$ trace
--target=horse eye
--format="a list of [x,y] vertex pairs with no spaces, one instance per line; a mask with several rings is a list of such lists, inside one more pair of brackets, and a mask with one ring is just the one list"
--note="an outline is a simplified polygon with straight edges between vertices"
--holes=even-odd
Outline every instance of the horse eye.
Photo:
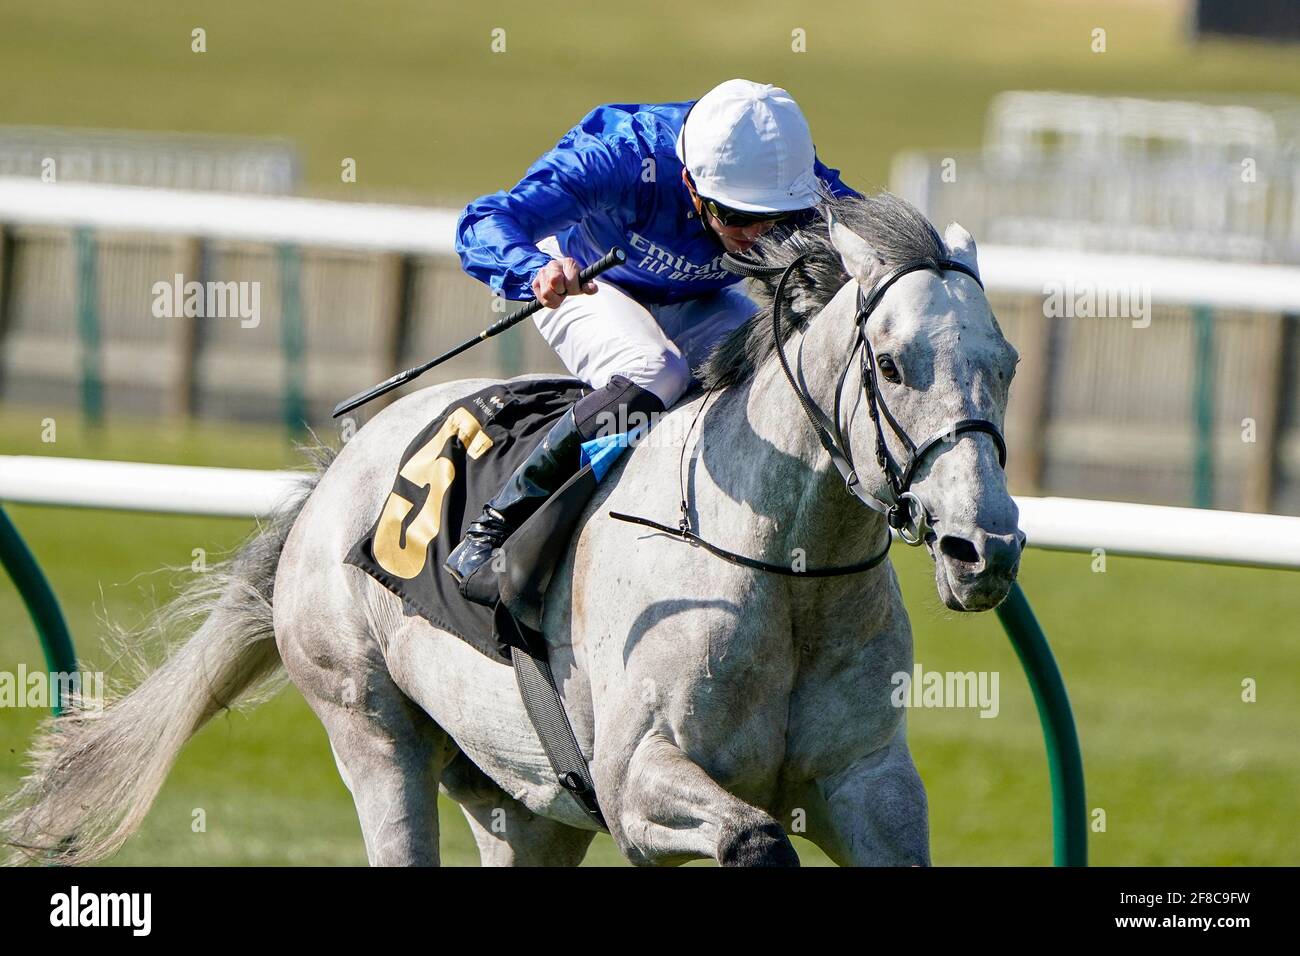
[[901,382],[901,376],[891,356],[887,354],[883,354],[877,358],[878,367],[887,381],[897,384]]

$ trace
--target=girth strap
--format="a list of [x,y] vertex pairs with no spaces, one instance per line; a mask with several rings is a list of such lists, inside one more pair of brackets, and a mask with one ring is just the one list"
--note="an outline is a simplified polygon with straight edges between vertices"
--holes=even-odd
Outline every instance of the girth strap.
[[601,829],[609,830],[600,808],[588,764],[567,717],[549,662],[543,637],[516,620],[504,603],[497,603],[494,618],[497,639],[510,647],[511,659],[525,709],[560,785],[568,791]]

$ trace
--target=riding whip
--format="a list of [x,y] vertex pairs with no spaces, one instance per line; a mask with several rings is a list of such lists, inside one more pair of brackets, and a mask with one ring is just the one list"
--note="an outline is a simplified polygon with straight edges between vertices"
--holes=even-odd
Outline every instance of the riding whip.
[[[542,301],[536,298],[511,314],[490,325],[475,336],[428,362],[398,373],[381,383],[340,402],[333,410],[332,417],[337,417],[397,388],[481,342],[513,326],[544,308]],[[615,246],[601,259],[580,272],[579,277],[580,285],[584,285],[611,268],[626,262],[626,253],[622,248]]]

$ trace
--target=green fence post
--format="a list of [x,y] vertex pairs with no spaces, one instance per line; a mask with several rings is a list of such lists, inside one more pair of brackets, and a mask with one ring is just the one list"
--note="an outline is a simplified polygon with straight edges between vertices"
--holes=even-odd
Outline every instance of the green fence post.
[[1045,737],[1053,804],[1054,864],[1058,866],[1087,866],[1087,816],[1082,758],[1076,729],[1067,693],[1059,670],[1046,639],[1019,585],[1013,584],[1010,592],[996,611],[1025,670],[1035,701]]
[[1212,508],[1214,501],[1214,365],[1213,312],[1209,307],[1198,306],[1193,309],[1196,345],[1193,405],[1195,436],[1193,472],[1193,504],[1199,508]]
[[[71,675],[77,671],[77,660],[71,637],[56,597],[46,578],[28,547],[4,509],[0,506],[0,562],[14,582],[25,604],[38,633],[49,672]],[[57,716],[63,712],[61,697],[53,701],[53,712]],[[56,695],[64,685],[64,681],[52,681]]]
[[81,382],[83,413],[90,425],[102,424],[103,408],[101,366],[101,341],[98,308],[97,243],[90,229],[80,228],[75,231],[74,241],[77,270],[77,319],[81,350]]
[[279,272],[281,296],[281,342],[285,365],[283,404],[284,421],[289,430],[296,435],[307,427],[304,391],[304,339],[300,289],[301,257],[297,247],[285,244],[278,247]]

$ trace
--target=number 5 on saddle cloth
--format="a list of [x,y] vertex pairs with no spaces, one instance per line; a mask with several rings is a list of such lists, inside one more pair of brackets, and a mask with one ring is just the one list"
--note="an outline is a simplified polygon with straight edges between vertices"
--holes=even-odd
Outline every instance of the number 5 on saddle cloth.
[[626,435],[605,436],[583,444],[582,468],[509,538],[495,559],[501,598],[493,609],[466,600],[442,565],[481,509],[558,418],[585,393],[584,384],[575,379],[525,379],[495,384],[458,402],[418,434],[404,451],[392,489],[374,525],[350,550],[344,561],[365,571],[400,598],[407,610],[464,640],[482,654],[514,665],[525,705],[559,780],[600,826],[604,826],[585,759],[569,725],[547,661],[545,642],[540,632],[543,597],[556,564],[564,556],[575,524],[590,500],[595,487],[627,445]]

